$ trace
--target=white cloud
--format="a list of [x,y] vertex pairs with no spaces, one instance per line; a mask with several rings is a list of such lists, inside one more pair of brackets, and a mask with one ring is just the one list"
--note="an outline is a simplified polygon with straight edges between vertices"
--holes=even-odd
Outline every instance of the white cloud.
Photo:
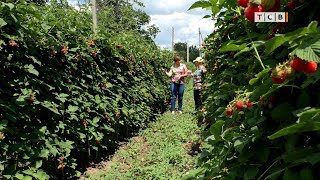
[[174,27],[174,42],[188,42],[192,45],[199,45],[199,33],[199,27],[203,38],[204,38],[212,32],[214,28],[214,22],[210,18],[206,19],[203,19],[203,16],[210,14],[210,11],[206,11],[202,9],[195,9],[188,11],[189,7],[197,0],[140,0],[144,3],[145,7],[141,9],[150,15],[151,19],[150,24],[154,24],[159,27],[161,31],[155,39],[155,42],[161,47],[171,48],[172,44],[172,27]]

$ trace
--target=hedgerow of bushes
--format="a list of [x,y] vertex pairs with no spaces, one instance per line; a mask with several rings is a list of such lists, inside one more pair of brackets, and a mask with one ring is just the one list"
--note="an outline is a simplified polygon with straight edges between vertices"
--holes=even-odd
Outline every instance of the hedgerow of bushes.
[[0,2],[0,148],[0,177],[6,179],[49,179],[74,178],[80,175],[80,171],[93,161],[115,148],[118,141],[126,137],[139,128],[143,127],[165,109],[164,105],[168,100],[168,95],[165,76],[160,71],[161,67],[166,66],[172,54],[161,50],[134,30],[116,33],[100,27],[96,35],[92,35],[90,11],[83,9],[79,11],[64,4],[54,2],[41,6],[36,6],[23,0],[13,2],[7,1]]
[[[209,62],[209,72],[206,79],[205,104],[198,116],[200,123],[205,122],[203,126],[203,150],[199,159],[198,168],[190,173],[188,178],[193,179],[315,179],[319,177],[320,159],[319,131],[320,127],[319,108],[320,104],[319,93],[319,71],[316,66],[320,62],[319,39],[319,14],[315,13],[319,11],[319,2],[315,0],[305,1],[287,0],[255,1],[226,1],[213,2],[216,1],[203,1],[195,3],[192,7],[210,7],[217,18],[216,29],[206,40],[206,57]],[[253,23],[251,10],[262,11],[257,6],[264,7],[263,11],[277,11],[289,13],[289,23]],[[268,3],[269,10],[264,3]]]

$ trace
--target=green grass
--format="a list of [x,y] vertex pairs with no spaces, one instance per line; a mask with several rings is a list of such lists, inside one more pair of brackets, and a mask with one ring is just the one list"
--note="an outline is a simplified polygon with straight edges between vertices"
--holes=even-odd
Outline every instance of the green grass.
[[104,167],[86,172],[87,178],[90,179],[120,179],[118,180],[129,179],[180,179],[185,173],[194,168],[196,162],[197,156],[192,156],[187,153],[191,146],[191,143],[197,141],[199,138],[199,129],[196,124],[196,121],[192,114],[194,108],[193,99],[193,92],[191,82],[185,88],[183,114],[176,114],[172,115],[169,111],[160,116],[156,122],[150,123],[148,128],[140,132],[138,136],[132,138],[127,145],[120,148],[114,155],[109,162],[104,163]]

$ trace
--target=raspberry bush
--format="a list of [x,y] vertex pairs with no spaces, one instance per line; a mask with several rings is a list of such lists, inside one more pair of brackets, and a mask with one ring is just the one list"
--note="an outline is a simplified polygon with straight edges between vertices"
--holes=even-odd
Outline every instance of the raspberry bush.
[[65,3],[59,3],[52,1],[48,4],[39,6],[22,0],[10,1],[0,1],[0,135],[0,177],[6,179],[50,179],[75,178],[89,163],[114,150],[118,142],[156,118],[157,114],[163,112],[168,99],[167,88],[163,88],[167,83],[165,77],[160,70],[171,58],[171,53],[161,50],[149,39],[142,35],[135,29],[116,32],[101,26],[96,36],[92,36],[90,11],[84,6],[80,10],[76,10]]
[[267,7],[268,11],[289,11],[289,23],[254,23],[243,6],[234,0],[219,1],[199,1],[192,5],[190,9],[201,7],[212,9],[212,15],[215,16],[217,29],[206,39],[206,47],[205,51],[209,66],[209,74],[206,79],[207,87],[205,93],[205,112],[198,112],[199,121],[205,118],[207,122],[203,124],[203,139],[205,143],[199,161],[199,167],[188,175],[189,179],[313,179],[319,176],[320,161],[319,157],[320,149],[319,141],[320,119],[319,72],[316,64],[320,62],[320,47],[318,22],[320,18],[319,14],[313,12],[319,12],[320,4],[317,0],[299,1],[274,0],[268,1],[250,0],[248,6],[256,7],[260,6]]

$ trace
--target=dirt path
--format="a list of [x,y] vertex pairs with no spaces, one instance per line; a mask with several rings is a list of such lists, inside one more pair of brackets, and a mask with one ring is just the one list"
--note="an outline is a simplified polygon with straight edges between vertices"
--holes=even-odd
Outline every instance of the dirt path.
[[183,114],[176,114],[172,115],[169,111],[159,117],[158,121],[150,124],[148,128],[140,132],[138,136],[131,138],[127,144],[122,146],[113,156],[110,161],[102,162],[95,168],[88,168],[88,170],[81,179],[117,179],[121,180],[126,179],[180,179],[185,173],[194,168],[199,148],[198,140],[200,131],[192,114],[194,105],[193,106],[192,88],[190,84],[189,84],[186,89],[184,97],[184,110]]

